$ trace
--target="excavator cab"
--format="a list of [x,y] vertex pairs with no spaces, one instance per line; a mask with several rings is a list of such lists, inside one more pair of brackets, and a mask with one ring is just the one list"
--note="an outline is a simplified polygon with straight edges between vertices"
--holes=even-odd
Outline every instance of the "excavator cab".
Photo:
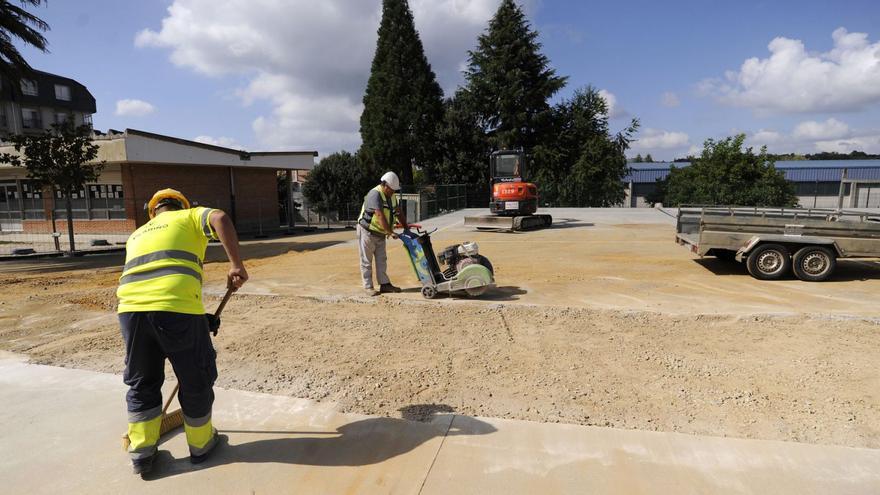
[[495,151],[490,157],[490,176],[493,183],[498,182],[520,182],[526,171],[526,159],[525,154],[521,151]]

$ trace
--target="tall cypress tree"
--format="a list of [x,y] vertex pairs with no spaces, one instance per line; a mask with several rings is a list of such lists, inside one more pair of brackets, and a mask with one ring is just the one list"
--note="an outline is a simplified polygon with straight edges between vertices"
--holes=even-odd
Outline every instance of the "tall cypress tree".
[[465,73],[468,96],[478,117],[478,122],[489,137],[490,148],[502,148],[523,147],[528,151],[541,141],[542,135],[551,125],[552,111],[548,100],[565,85],[566,78],[557,76],[554,70],[550,67],[548,58],[540,53],[541,45],[537,40],[538,33],[532,30],[521,8],[512,0],[502,1],[486,32],[479,37],[477,49],[469,53],[469,65]]
[[360,122],[363,145],[362,151],[372,168],[395,171],[403,184],[413,184],[413,165],[429,167],[439,160],[437,148],[437,127],[443,115],[442,91],[426,57],[407,0],[383,0],[383,12],[378,34],[378,42],[364,99],[364,108]]

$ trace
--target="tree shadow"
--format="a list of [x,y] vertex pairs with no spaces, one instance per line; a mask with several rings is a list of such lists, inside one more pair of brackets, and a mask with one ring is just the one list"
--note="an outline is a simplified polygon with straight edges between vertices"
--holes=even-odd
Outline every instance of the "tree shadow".
[[[160,451],[155,470],[147,479],[156,480],[198,470],[230,464],[247,463],[278,463],[311,466],[364,466],[376,464],[412,451],[429,440],[450,435],[482,435],[495,433],[495,427],[478,419],[453,414],[451,406],[440,404],[410,405],[400,409],[404,418],[371,418],[355,421],[326,432],[272,431],[271,434],[294,436],[258,440],[232,445],[222,434],[217,450],[201,465],[192,465],[187,458],[174,459],[168,451]],[[265,434],[264,430],[249,432],[235,429],[236,436],[250,433]],[[422,420],[413,421],[406,417]]]
[[[125,252],[116,252],[111,254],[89,254],[84,256],[68,257],[56,257],[34,258],[22,260],[9,260],[0,262],[0,273],[50,273],[63,271],[84,270],[94,270],[121,271],[125,261]],[[266,258],[280,255],[290,252],[298,252],[313,251],[344,243],[346,241],[323,241],[307,242],[292,240],[277,241],[267,240],[268,241],[241,244],[240,251],[243,261]],[[225,252],[220,244],[212,244],[207,248],[205,263],[227,261]]]

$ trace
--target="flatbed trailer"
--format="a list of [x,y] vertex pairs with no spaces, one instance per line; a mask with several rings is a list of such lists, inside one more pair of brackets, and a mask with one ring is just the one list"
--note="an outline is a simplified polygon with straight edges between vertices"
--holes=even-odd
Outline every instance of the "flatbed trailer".
[[834,273],[837,258],[880,258],[880,214],[857,211],[822,209],[771,208],[722,206],[682,206],[677,214],[676,242],[699,256],[709,256],[746,263],[749,272],[753,277],[764,280],[780,279],[793,272],[796,277],[805,281],[820,281],[828,279]]

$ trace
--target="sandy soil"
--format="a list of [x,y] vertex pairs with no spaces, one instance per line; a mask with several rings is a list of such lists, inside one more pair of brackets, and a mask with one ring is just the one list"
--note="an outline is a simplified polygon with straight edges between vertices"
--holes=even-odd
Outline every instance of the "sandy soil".
[[[221,386],[285,394],[335,402],[340,410],[396,416],[404,406],[442,403],[463,414],[753,438],[880,448],[880,318],[880,270],[876,262],[848,262],[834,282],[810,285],[793,280],[772,283],[753,281],[739,266],[698,260],[673,243],[670,222],[659,214],[619,218],[585,210],[556,229],[523,234],[475,233],[454,225],[434,235],[436,247],[472,238],[495,265],[499,289],[481,300],[442,299],[425,302],[417,292],[403,250],[394,242],[389,250],[392,280],[410,289],[402,294],[369,298],[358,293],[357,255],[350,231],[277,240],[246,247],[253,282],[227,308],[217,345]],[[0,295],[0,349],[27,353],[37,362],[115,372],[122,371],[122,348],[113,310],[117,268],[105,261],[75,265],[76,271],[60,262],[10,266],[18,273],[6,273],[7,291]],[[207,298],[214,305],[222,287],[223,263],[208,264]]]

